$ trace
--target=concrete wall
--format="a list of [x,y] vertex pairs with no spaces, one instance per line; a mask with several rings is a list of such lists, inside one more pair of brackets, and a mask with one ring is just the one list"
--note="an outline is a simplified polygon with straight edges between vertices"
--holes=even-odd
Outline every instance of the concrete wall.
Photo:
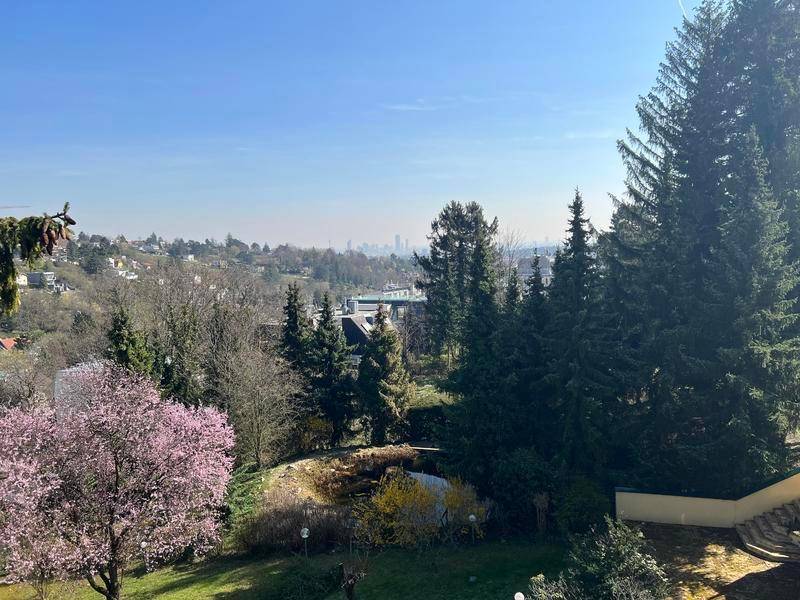
[[616,516],[621,519],[673,524],[731,528],[736,524],[745,522],[757,515],[767,512],[794,500],[800,499],[800,473],[795,473],[789,477],[737,500],[728,500],[709,498],[700,498],[620,490],[616,491]]
[[736,501],[727,500],[629,492],[616,491],[616,514],[619,519],[671,524],[704,526],[728,528],[734,525]]
[[783,480],[755,492],[736,501],[736,523],[742,523],[758,515],[793,501],[800,499],[800,473],[796,473]]

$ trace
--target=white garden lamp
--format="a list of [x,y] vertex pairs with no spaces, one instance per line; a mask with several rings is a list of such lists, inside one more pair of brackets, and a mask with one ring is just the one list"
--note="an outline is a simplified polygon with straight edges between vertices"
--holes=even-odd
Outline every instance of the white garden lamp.
[[471,530],[472,542],[474,546],[475,538],[475,525],[477,521],[477,519],[476,515],[472,514],[468,515],[468,519],[471,525]]
[[525,600],[525,597],[523,593],[521,592],[517,592],[514,596],[514,600]]
[[307,541],[310,534],[310,530],[306,527],[303,527],[300,531],[300,535],[304,542],[304,550],[306,558],[308,558]]

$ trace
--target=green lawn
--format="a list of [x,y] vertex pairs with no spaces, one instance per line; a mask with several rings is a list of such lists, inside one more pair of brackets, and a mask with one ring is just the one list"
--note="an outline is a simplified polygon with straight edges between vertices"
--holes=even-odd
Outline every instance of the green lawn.
[[[359,600],[487,600],[510,600],[515,592],[526,590],[529,577],[540,572],[554,574],[561,566],[562,550],[556,546],[515,542],[489,542],[471,547],[433,550],[420,556],[413,552],[390,550],[372,559],[367,576],[357,587]],[[149,574],[132,574],[126,578],[123,596],[131,600],[162,598],[166,600],[283,600],[297,596],[298,577],[293,575],[302,559],[290,558],[251,560],[227,558],[197,564],[165,568]],[[56,590],[53,598],[82,600],[102,597],[85,586]],[[0,600],[27,600],[33,596],[28,586],[0,586]],[[310,558],[312,564],[321,569],[333,568],[345,556],[333,554]],[[344,600],[344,595],[338,591],[326,600]],[[471,575],[477,579],[470,583]]]

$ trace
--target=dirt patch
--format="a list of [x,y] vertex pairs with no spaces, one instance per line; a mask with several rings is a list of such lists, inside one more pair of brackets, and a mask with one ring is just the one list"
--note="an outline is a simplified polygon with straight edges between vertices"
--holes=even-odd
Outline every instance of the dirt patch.
[[676,585],[676,600],[798,600],[800,596],[800,564],[771,562],[755,557],[741,548],[739,539],[734,530],[649,524],[642,524],[643,532],[654,548],[657,557],[667,568],[670,578]]

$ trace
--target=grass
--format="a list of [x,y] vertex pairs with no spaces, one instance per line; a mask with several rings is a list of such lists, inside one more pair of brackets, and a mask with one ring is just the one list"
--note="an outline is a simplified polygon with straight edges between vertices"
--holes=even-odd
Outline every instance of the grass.
[[[515,592],[527,589],[529,578],[541,572],[555,575],[562,566],[563,550],[560,546],[519,541],[490,541],[460,548],[442,547],[421,554],[411,551],[389,550],[370,559],[367,576],[357,587],[358,600],[407,600],[412,597],[430,600],[482,600],[487,598],[510,599]],[[151,572],[131,572],[125,579],[123,597],[128,600],[148,600],[154,598],[171,600],[345,600],[340,590],[326,597],[309,596],[300,591],[307,582],[309,570],[321,573],[334,569],[348,556],[342,553],[313,556],[308,560],[294,556],[251,558],[229,555],[197,563],[171,566]],[[288,464],[261,471],[243,467],[234,473],[228,495],[231,522],[235,524],[254,509],[265,490],[278,485],[298,485],[307,476],[305,463],[314,460],[307,458],[288,469]],[[54,586],[50,597],[62,600],[87,600],[102,598],[81,581]],[[32,587],[24,585],[0,585],[0,600],[28,600],[34,598]],[[233,549],[229,539],[224,547]]]
[[428,408],[438,406],[444,406],[452,404],[452,399],[446,393],[442,391],[432,383],[425,383],[416,385],[416,393],[411,403],[410,408]]
[[[462,548],[441,548],[419,555],[413,552],[391,550],[374,557],[370,562],[368,575],[357,587],[358,599],[363,600],[407,600],[412,597],[428,600],[483,600],[487,598],[510,599],[515,592],[527,589],[527,580],[537,573],[555,574],[561,566],[562,550],[557,546],[519,542],[488,542]],[[126,577],[123,597],[129,600],[144,600],[154,598],[169,600],[283,600],[296,594],[297,578],[292,576],[302,565],[300,557],[285,557],[257,560],[226,558],[190,565],[173,566],[150,573],[136,573]],[[55,590],[54,598],[81,600],[102,598],[84,585],[73,585]],[[0,600],[27,600],[34,597],[29,586],[0,586]],[[315,568],[332,569],[347,555],[329,554],[309,558]],[[343,592],[335,592],[324,600],[344,600]],[[477,579],[470,583],[471,575]]]

